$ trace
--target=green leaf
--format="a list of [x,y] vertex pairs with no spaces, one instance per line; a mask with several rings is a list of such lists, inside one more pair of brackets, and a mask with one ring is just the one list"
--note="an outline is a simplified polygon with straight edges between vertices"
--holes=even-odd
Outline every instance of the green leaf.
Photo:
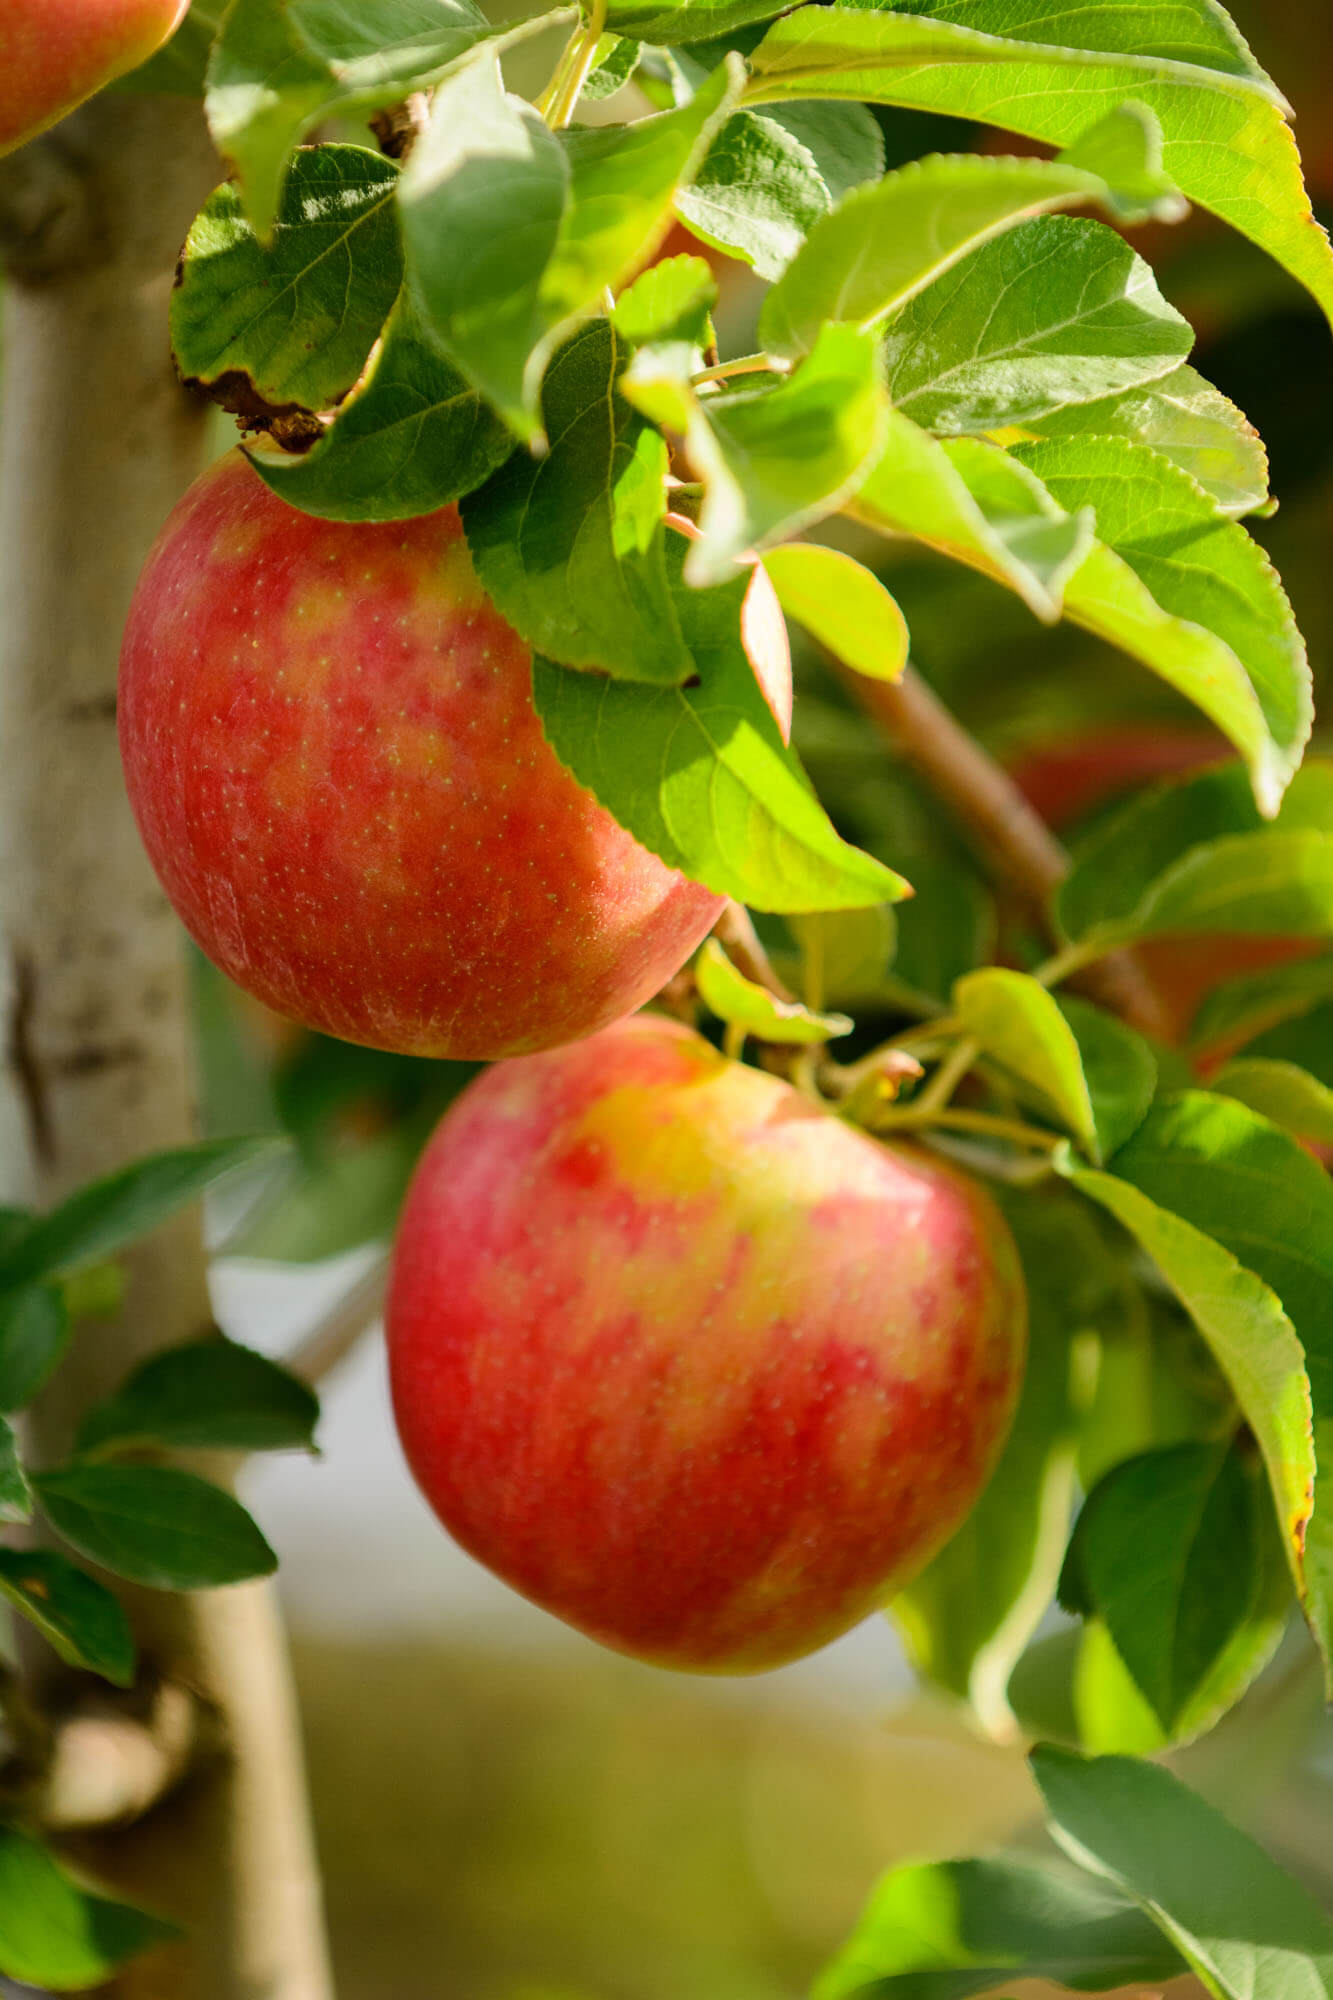
[[704,258],[687,254],[661,259],[642,273],[618,297],[609,316],[619,338],[630,347],[657,342],[681,342],[700,349],[708,343],[711,311],[718,298],[718,285],[710,266]]
[[[1277,95],[1248,57],[1193,37],[1153,40],[1153,18],[1109,0],[1072,11],[1065,0],[1043,0],[1020,8],[1011,0],[936,0],[932,7],[912,1],[889,7],[801,7],[773,24],[751,56],[747,104],[824,96],[881,102],[979,120],[1061,147],[1076,139],[1096,114],[1134,99],[1156,114],[1163,130],[1163,169],[1185,194],[1250,237],[1312,291],[1327,313],[1333,311],[1333,254],[1304,194],[1299,156]],[[1226,19],[1221,10],[1197,5],[1189,13],[1214,27]],[[1078,35],[1084,47],[1067,46]]]
[[0,1411],[9,1413],[26,1407],[53,1372],[66,1348],[70,1332],[70,1315],[62,1289],[51,1285],[35,1284],[0,1290]]
[[599,669],[621,678],[671,685],[688,679],[695,671],[668,585],[664,441],[614,391],[627,356],[609,324],[599,319],[579,331],[556,356],[546,378],[542,407],[551,450],[539,460],[518,452],[479,490],[468,496],[462,511],[472,559],[488,595],[529,645],[563,665]]
[[125,1904],[82,1889],[45,1848],[14,1827],[0,1825],[0,1970],[9,1977],[53,1992],[83,1991],[108,1979],[129,1959],[179,1935],[177,1926]]
[[509,456],[514,443],[507,429],[427,336],[409,296],[403,293],[392,312],[371,365],[322,437],[303,455],[294,457],[263,450],[250,453],[251,462],[269,487],[290,505],[322,518],[353,521],[401,519],[435,511],[477,487]]
[[433,335],[475,387],[527,442],[542,442],[538,392],[550,357],[581,318],[596,310],[603,294],[648,261],[671,224],[673,196],[692,176],[739,86],[738,58],[728,57],[686,106],[628,125],[552,134],[528,104],[505,94],[497,65],[488,53],[437,92],[430,125],[401,176],[400,199],[411,281]]
[[1253,1842],[1162,1767],[1120,1757],[1089,1759],[1043,1744],[1030,1758],[1055,1838],[1078,1863],[1136,1900],[1212,1992],[1231,2000],[1309,2000],[1333,1991],[1333,1929],[1313,1899]]
[[897,680],[907,665],[910,642],[905,619],[895,599],[871,570],[840,550],[806,543],[791,543],[769,551],[763,562],[785,615],[797,622],[844,664],[870,679]]
[[744,552],[763,549],[834,512],[855,488],[878,453],[888,415],[879,345],[871,335],[839,324],[825,327],[808,356],[789,378],[759,389],[741,389],[704,398],[691,388],[680,349],[639,349],[621,383],[621,394],[651,419],[683,434],[690,462],[706,485],[697,538],[686,561],[686,581],[697,586],[724,582]]
[[699,994],[707,1008],[721,1020],[765,1041],[793,1045],[818,1045],[851,1032],[855,1024],[846,1015],[816,1012],[794,1001],[783,1001],[738,971],[715,939],[707,940],[695,961],[695,971]]
[[1312,1510],[1316,1469],[1310,1383],[1301,1341],[1276,1292],[1218,1241],[1141,1190],[1131,1160],[1127,1176],[1121,1177],[1122,1154],[1117,1156],[1115,1174],[1075,1168],[1069,1176],[1076,1187],[1118,1219],[1155,1264],[1163,1280],[1195,1322],[1228,1379],[1263,1454],[1274,1495],[1287,1558],[1303,1599],[1308,1587],[1303,1553]]
[[1063,996],[1057,998],[1059,1009],[1074,1036],[1093,1113],[1098,1158],[1105,1160],[1127,1141],[1146,1116],[1158,1087],[1158,1063],[1150,1044],[1123,1023],[1091,1003]]
[[[698,666],[699,684],[685,688],[657,688],[565,670],[538,656],[534,661],[534,698],[548,739],[567,768],[654,854],[716,891],[766,911],[860,908],[898,899],[909,891],[902,878],[841,840],[827,819],[779,729],[744,650],[740,619],[748,578],[742,577],[708,591],[677,588],[675,600],[685,638]],[[679,569],[680,552],[668,549],[669,560]]]
[[117,1575],[151,1588],[180,1591],[215,1587],[273,1573],[278,1560],[249,1515],[230,1494],[191,1473],[171,1466],[76,1464],[32,1476],[37,1501],[61,1536],[83,1555]]
[[[1071,516],[1003,454],[964,440],[968,453],[947,449],[895,409],[890,411],[883,449],[846,510],[865,524],[891,536],[908,535],[1006,585],[1017,593],[1038,618],[1053,624],[1062,615],[1066,583],[1080,568],[1092,544],[1094,521],[1090,510]],[[1000,469],[1001,491],[989,459]]]
[[1275,829],[1221,839],[1194,849],[1145,888],[1133,910],[1083,933],[1079,942],[1102,950],[1131,939],[1174,933],[1231,933],[1254,936],[1333,937],[1333,834]]
[[[1071,1542],[1060,1591],[1066,1609],[1102,1618],[1121,1657],[1166,1733],[1174,1734],[1255,1608],[1271,1593],[1266,1582],[1274,1561],[1283,1570],[1269,1506],[1254,1460],[1234,1444],[1199,1443],[1148,1452],[1116,1466],[1089,1494]],[[1282,1619],[1269,1619],[1268,1651],[1280,1636]]]
[[1050,216],[1018,225],[960,262],[894,315],[886,335],[888,382],[895,406],[935,434],[964,434],[1030,425],[1070,405],[1087,404],[1168,376],[1192,349],[1190,324],[1161,296],[1150,268],[1114,230],[1090,221]]
[[861,105],[810,104],[779,108],[772,113],[734,112],[714,139],[693,183],[678,193],[675,210],[692,232],[707,242],[746,261],[765,279],[776,279],[795,256],[810,228],[832,210],[835,200],[854,187],[877,178],[883,171],[883,138],[873,116]]
[[581,98],[588,101],[597,101],[613,95],[629,81],[638,66],[642,52],[642,44],[630,38],[604,34],[599,43],[592,68],[582,87]]
[[1079,1637],[1070,1690],[1077,1742],[1086,1752],[1149,1756],[1166,1747],[1169,1738],[1123,1661],[1105,1624],[1097,1618],[1085,1623]]
[[953,1008],[966,1034],[980,1045],[984,1052],[1042,1094],[1059,1120],[1090,1154],[1100,1159],[1095,1121],[1076,1036],[1052,995],[1031,976],[999,967],[988,967],[965,975],[953,988]]
[[812,2000],[961,2000],[1031,1976],[1087,1992],[1160,1983],[1180,1975],[1180,1955],[1128,1898],[1050,1862],[1014,1857],[948,1861],[895,1869],[881,1879],[849,1940],[815,1983]]
[[[1319,1471],[1302,1569],[1297,1573],[1302,1600],[1326,1659],[1333,1655],[1333,1343],[1333,1182],[1294,1139],[1234,1100],[1192,1090],[1161,1102],[1114,1163],[1117,1176],[1224,1247],[1279,1298],[1304,1349],[1313,1403],[1315,1454]],[[1263,1437],[1233,1375],[1243,1409],[1263,1444]]]
[[[793,357],[809,351],[826,320],[844,321],[865,329],[876,325],[921,292],[964,257],[1022,218],[1096,201],[1118,214],[1123,204],[1097,168],[1083,165],[1084,156],[1104,158],[1102,126],[1056,161],[941,154],[917,161],[850,195],[810,231],[806,243],[766,299],[760,318],[760,338],[770,352]],[[1156,143],[1154,122],[1134,106],[1112,112],[1105,127],[1132,136],[1143,173]],[[1180,213],[1180,207],[1165,179],[1156,175],[1148,212]]]
[[1013,1668],[1050,1605],[1063,1558],[1075,1491],[1075,1437],[1097,1374],[1097,1330],[1114,1306],[1116,1276],[1103,1237],[1086,1207],[1060,1189],[1003,1203],[1021,1253],[1029,1303],[1028,1359],[1017,1411],[1002,1456],[980,1499],[956,1534],[890,1607],[920,1670],[970,1703],[989,1731],[1001,1737],[1014,1727],[1006,1693]]
[[37,1628],[65,1663],[91,1671],[119,1686],[129,1687],[134,1681],[136,1652],[128,1617],[114,1593],[65,1557],[53,1551],[0,1547],[0,1591],[18,1612]]
[[1101,819],[1075,847],[1073,868],[1056,896],[1055,913],[1064,933],[1073,938],[1127,921],[1141,900],[1145,888],[1194,851],[1229,835],[1262,830],[1263,823],[1242,769],[1233,764],[1144,788]]
[[993,958],[997,931],[995,904],[984,884],[952,855],[914,853],[902,863],[917,894],[896,909],[897,945],[894,975],[916,993],[944,1005],[956,978]]
[[104,1259],[149,1233],[227,1174],[284,1152],[284,1142],[268,1139],[242,1138],[217,1140],[151,1155],[78,1191],[45,1217],[32,1220],[23,1232],[0,1248],[0,1292]]
[[660,0],[609,0],[607,23],[618,33],[636,36],[645,43],[674,46],[716,41],[733,35],[737,29],[772,18],[777,9],[773,0],[676,0],[663,5]]
[[206,110],[213,139],[240,179],[246,211],[261,239],[269,236],[279,210],[285,170],[292,151],[313,128],[331,118],[385,107],[441,80],[480,43],[502,48],[570,16],[563,11],[497,28],[468,0],[360,0],[353,10],[336,0],[231,0],[208,68]]
[[807,1004],[818,1008],[830,1003],[851,1008],[881,999],[896,943],[897,914],[892,907],[881,905],[863,909],[788,915],[786,923],[799,948],[802,988]]
[[401,285],[403,261],[393,197],[399,172],[394,163],[361,146],[322,145],[295,155],[270,244],[261,244],[244,213],[238,188],[229,181],[214,192],[190,228],[171,305],[171,339],[182,377],[225,392],[227,405],[247,415],[266,406],[323,410],[338,401],[357,380]]
[[218,1335],[164,1351],[143,1362],[111,1397],[96,1405],[84,1418],[77,1436],[77,1452],[101,1456],[149,1445],[180,1449],[255,1450],[312,1449],[319,1400],[303,1382],[262,1355]]
[[1333,1089],[1293,1062],[1248,1056],[1231,1062],[1211,1081],[1212,1090],[1236,1100],[1292,1134],[1323,1146],[1333,1146]]
[[32,1500],[31,1490],[19,1457],[17,1439],[12,1426],[6,1419],[0,1417],[0,1522],[23,1522],[31,1518]]
[[1191,1041],[1197,1049],[1231,1041],[1245,1040],[1308,1014],[1321,1003],[1333,997],[1333,953],[1246,974],[1217,987],[1202,1004],[1191,1031]]
[[1256,796],[1273,807],[1300,760],[1314,720],[1310,672],[1306,650],[1281,583],[1263,551],[1237,522],[1220,518],[1210,496],[1186,473],[1146,447],[1122,439],[1059,439],[1017,448],[1017,453],[1065,509],[1096,506],[1098,539],[1129,564],[1165,612],[1202,627],[1229,647],[1253,684],[1273,748],[1256,773]]
[[1181,367],[1153,382],[1112,397],[1055,411],[1041,419],[1028,419],[1024,427],[1040,437],[1091,435],[1122,437],[1142,445],[1175,464],[1205,490],[1221,513],[1235,519],[1265,507],[1269,499],[1268,457],[1261,438],[1240,410],[1191,367]]

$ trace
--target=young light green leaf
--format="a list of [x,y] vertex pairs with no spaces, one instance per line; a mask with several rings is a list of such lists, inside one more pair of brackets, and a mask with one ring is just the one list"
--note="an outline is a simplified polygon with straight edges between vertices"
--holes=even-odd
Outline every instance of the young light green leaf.
[[[794,358],[809,351],[823,323],[837,319],[865,329],[877,325],[924,290],[961,259],[1021,219],[1098,201],[1114,214],[1122,212],[1122,202],[1097,169],[1083,165],[1084,142],[1056,160],[937,155],[917,161],[844,198],[832,214],[811,229],[807,241],[766,299],[760,318],[760,338],[769,351]],[[1158,139],[1153,120],[1133,106],[1113,112],[1105,124],[1132,134],[1143,170]],[[1149,211],[1179,215],[1180,206],[1165,179],[1157,175]],[[1103,157],[1100,126],[1086,136],[1090,156]]]
[[1311,1393],[1304,1352],[1296,1330],[1274,1291],[1213,1237],[1158,1202],[1119,1173],[1121,1155],[1116,1157],[1117,1174],[1077,1168],[1068,1175],[1076,1187],[1118,1219],[1146,1252],[1207,1341],[1260,1445],[1272,1486],[1288,1562],[1303,1598],[1308,1590],[1304,1552],[1313,1503],[1316,1470]]
[[1014,1666],[1050,1605],[1064,1554],[1075,1493],[1076,1432],[1090,1402],[1097,1371],[1097,1330],[1116,1307],[1116,1275],[1105,1240],[1085,1205],[1059,1188],[1003,1203],[1022,1258],[1029,1303],[1028,1359],[1019,1403],[1003,1454],[981,1497],[957,1533],[890,1607],[919,1668],[937,1683],[968,1700],[987,1728],[999,1736],[1014,1725],[1006,1693]]
[[403,262],[394,198],[399,171],[394,163],[359,145],[321,145],[295,155],[270,243],[262,244],[245,215],[238,187],[229,181],[214,192],[191,226],[171,304],[171,338],[179,370],[188,384],[208,385],[243,416],[293,405],[317,412],[331,406],[355,384],[401,286]]
[[1043,1979],[1082,1991],[1106,1991],[1120,1986],[1157,1985],[1181,1974],[1182,1957],[1128,1897],[1050,1862],[1014,1857],[939,1862],[895,1869],[881,1879],[849,1940],[815,1983],[811,2000],[953,2000],[1008,1987],[1018,1978]]
[[746,551],[763,549],[834,512],[855,489],[879,451],[888,414],[878,342],[869,334],[841,325],[825,326],[809,355],[790,377],[760,389],[741,389],[705,398],[695,393],[682,369],[680,350],[640,349],[621,382],[622,395],[652,420],[682,432],[690,461],[706,488],[695,540],[686,563],[686,581],[696,586],[722,583]]
[[0,1290],[0,1412],[11,1413],[27,1406],[52,1373],[65,1350],[70,1335],[70,1314],[62,1290],[54,1285],[34,1284]]
[[354,10],[337,0],[286,0],[277,8],[268,0],[231,0],[208,67],[206,105],[209,126],[219,150],[238,172],[247,212],[259,237],[267,239],[278,214],[285,171],[292,151],[313,128],[332,117],[389,106],[416,90],[438,83],[480,43],[503,48],[569,16],[559,12],[497,27],[469,0],[359,0]]
[[844,1014],[817,1012],[797,1002],[782,1000],[748,978],[733,965],[715,939],[706,942],[695,961],[695,975],[700,995],[708,1009],[719,1019],[765,1041],[781,1044],[813,1046],[851,1032],[855,1023]]
[[90,1892],[68,1875],[46,1848],[13,1826],[0,1825],[0,1973],[49,1992],[81,1992],[104,1983],[129,1959],[179,1935],[176,1926],[131,1906]]
[[[1068,516],[1034,479],[1025,485],[1022,475],[1000,494],[993,479],[983,482],[974,459],[965,461],[979,491],[972,491],[961,467],[945,448],[898,411],[890,409],[882,451],[845,510],[867,525],[889,535],[908,535],[986,574],[1015,591],[1042,622],[1055,623],[1062,613],[1066,582],[1079,569],[1092,544],[1094,521],[1090,511]],[[996,451],[990,455],[1004,466],[1013,463]]]
[[886,334],[888,381],[895,406],[936,435],[979,433],[1035,424],[1056,411],[1123,393],[1170,374],[1191,350],[1194,331],[1160,294],[1151,269],[1114,230],[1093,222],[1055,215],[1019,224],[961,261],[893,316]]
[[1333,954],[1326,954],[1244,975],[1217,987],[1204,1001],[1191,1030],[1191,1043],[1198,1049],[1251,1041],[1257,1036],[1310,1013],[1315,1008],[1333,998]]
[[497,66],[487,54],[436,93],[432,120],[401,178],[400,200],[411,281],[433,335],[482,395],[529,444],[542,441],[538,396],[548,360],[579,319],[594,311],[603,293],[648,261],[670,226],[673,196],[692,176],[739,87],[738,58],[728,57],[686,106],[628,125],[553,134],[523,101],[505,94]]
[[669,588],[665,555],[666,449],[663,440],[615,392],[627,354],[608,322],[600,319],[579,330],[557,354],[547,374],[542,405],[551,450],[540,460],[518,452],[480,489],[467,496],[461,513],[482,586],[528,644],[563,665],[599,669],[621,678],[673,686],[695,671]]
[[1310,2000],[1333,1992],[1333,1928],[1312,1898],[1253,1842],[1161,1766],[1121,1757],[1087,1758],[1044,1744],[1033,1752],[1031,1762],[1056,1840],[1081,1865],[1134,1898],[1212,1992],[1228,2000]]
[[675,210],[692,232],[716,247],[744,259],[764,279],[777,279],[797,252],[810,228],[831,211],[837,199],[854,187],[877,178],[883,168],[883,139],[872,115],[861,105],[810,104],[775,108],[772,113],[740,112],[732,114],[715,138],[693,183],[678,193]]
[[[911,893],[903,878],[842,841],[826,818],[759,688],[741,637],[741,610],[748,578],[709,590],[675,589],[676,609],[700,675],[697,686],[661,689],[569,671],[539,657],[534,660],[534,697],[546,734],[561,760],[650,851],[714,890],[761,910],[794,911],[868,907]],[[678,578],[681,551],[668,547],[668,560]]]
[[76,1435],[78,1454],[102,1457],[152,1444],[169,1448],[248,1451],[313,1448],[320,1406],[312,1391],[288,1371],[259,1354],[219,1336],[163,1351],[142,1363],[112,1396],[91,1408]]
[[718,298],[718,284],[705,258],[687,254],[660,260],[634,280],[616,300],[609,316],[617,334],[628,347],[658,342],[680,342],[699,349],[708,344],[711,310]]
[[907,665],[910,641],[905,619],[895,599],[871,570],[840,550],[795,541],[769,551],[763,561],[785,615],[802,626],[844,664],[870,679],[897,680]]
[[92,1671],[118,1686],[131,1686],[135,1675],[136,1647],[126,1612],[113,1593],[69,1559],[53,1551],[0,1547],[0,1594],[43,1635],[61,1659],[74,1666]]
[[1245,1105],[1297,1137],[1325,1147],[1333,1145],[1333,1089],[1295,1063],[1263,1057],[1242,1057],[1227,1064],[1211,1083],[1212,1089]]
[[1084,438],[1018,446],[1017,454],[1065,509],[1095,505],[1098,539],[1131,566],[1163,611],[1213,634],[1237,657],[1254,687],[1273,748],[1256,790],[1262,808],[1276,810],[1276,799],[1299,764],[1314,720],[1311,678],[1306,650],[1281,583],[1263,551],[1237,522],[1220,518],[1210,497],[1188,474],[1145,447],[1125,440]]
[[[903,7],[801,7],[774,23],[750,57],[749,105],[820,96],[882,102],[980,120],[1058,146],[1070,145],[1097,112],[1133,99],[1155,113],[1162,125],[1164,170],[1184,194],[1245,233],[1308,287],[1327,313],[1333,313],[1333,251],[1314,217],[1302,182],[1299,156],[1278,95],[1249,59],[1210,54],[1197,38],[1154,40],[1143,16],[1105,0],[1071,11],[1064,0],[1043,0],[1018,12],[1009,0],[928,0]],[[1195,19],[1223,20],[1221,8],[1191,7]],[[1069,46],[1082,30],[1085,47]]]
[[[1183,1444],[1142,1454],[1115,1467],[1089,1494],[1071,1542],[1060,1587],[1065,1609],[1103,1619],[1116,1648],[1167,1735],[1175,1733],[1266,1591],[1265,1584],[1276,1542],[1271,1509],[1256,1465],[1234,1443]],[[1279,1618],[1268,1621],[1270,1650],[1282,1628]]]
[[227,1174],[268,1158],[280,1157],[285,1148],[283,1140],[240,1138],[213,1141],[152,1155],[81,1189],[45,1217],[37,1218],[0,1248],[0,1292],[107,1258],[154,1229],[180,1209],[198,1199],[207,1188]]
[[952,1006],[966,1034],[980,1044],[983,1051],[1042,1094],[1058,1118],[1094,1158],[1100,1158],[1095,1120],[1076,1036],[1053,996],[1031,976],[999,967],[990,967],[969,973],[955,983]]
[[113,1573],[150,1588],[179,1591],[217,1587],[273,1572],[278,1560],[250,1516],[230,1494],[191,1473],[167,1466],[78,1463],[34,1475],[32,1482],[37,1501],[59,1534],[78,1552]]
[[401,519],[435,511],[479,486],[513,451],[513,436],[426,334],[409,294],[403,293],[394,307],[371,365],[322,437],[302,456],[253,451],[251,461],[268,486],[287,503],[321,518],[352,521]]
[[1189,474],[1208,494],[1222,514],[1236,519],[1265,507],[1269,499],[1268,458],[1261,438],[1239,409],[1191,367],[1181,367],[1153,382],[1106,399],[1053,411],[1042,419],[1028,419],[1023,428],[1041,437],[1092,435],[1122,437],[1143,445]]
[[19,1455],[16,1435],[12,1426],[6,1419],[0,1417],[0,1522],[22,1522],[30,1519],[32,1511],[32,1495]]

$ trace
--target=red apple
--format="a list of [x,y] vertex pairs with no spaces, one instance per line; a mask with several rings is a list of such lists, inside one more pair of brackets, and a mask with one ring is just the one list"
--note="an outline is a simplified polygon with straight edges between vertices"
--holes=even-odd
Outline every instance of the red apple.
[[680,1024],[641,1015],[575,1047],[498,1066],[472,1084],[444,1119],[422,1159],[400,1224],[387,1320],[394,1407],[406,1455],[427,1500],[463,1547],[528,1597],[608,1645],[665,1667],[716,1672],[762,1671],[822,1647],[893,1596],[960,1524],[985,1485],[1009,1425],[1025,1352],[1025,1294],[1013,1241],[987,1194],[924,1151],[876,1143],[774,1077],[729,1061]]
[[188,10],[189,0],[4,0],[0,7],[0,154],[9,151],[44,130],[111,81],[137,67],[166,42]]
[[[199,480],[169,520],[146,564],[127,623],[120,682],[120,736],[129,796],[157,874],[191,934],[222,971],[277,1012],[348,1040],[406,1053],[482,1060],[550,1047],[589,1033],[639,1007],[677,971],[717,918],[721,900],[649,854],[566,772],[545,740],[531,697],[529,651],[484,594],[474,574],[456,508],[386,526],[314,520],[278,500],[238,452]],[[753,571],[746,636],[774,710],[790,716],[790,670],[781,615],[762,569]]]

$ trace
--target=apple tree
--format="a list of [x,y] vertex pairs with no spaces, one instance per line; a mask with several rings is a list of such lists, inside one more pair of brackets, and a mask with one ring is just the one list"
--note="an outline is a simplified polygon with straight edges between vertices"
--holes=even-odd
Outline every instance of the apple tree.
[[[318,1377],[378,1313],[388,1256],[283,1368],[210,1326],[196,1204],[220,1179],[256,1191],[235,1241],[295,1260],[392,1238],[412,1171],[387,1321],[404,1449],[447,1527],[518,1587],[603,1641],[667,1665],[750,1670],[809,1651],[882,1606],[920,1673],[994,1739],[1028,1744],[1047,1845],[893,1871],[816,1987],[817,1999],[1000,1991],[1019,1977],[1091,1992],[1193,1974],[1227,2000],[1329,1991],[1333,1923],[1290,1874],[1171,1771],[1170,1757],[1286,1676],[1333,1679],[1333,1056],[1333,766],[1314,750],[1314,675],[1262,532],[1281,498],[1247,415],[1191,363],[1196,329],[1171,300],[1174,235],[1229,228],[1333,316],[1333,251],[1311,208],[1283,94],[1217,2],[606,0],[498,21],[464,0],[239,0],[190,7],[11,0],[0,31],[0,246],[8,262],[0,550],[12,1204],[0,1214],[0,1580],[18,1624],[0,1792],[0,1974],[45,1990],[315,2000],[330,1992],[268,1543],[230,1488],[245,1454],[312,1446]],[[1042,663],[1027,761],[993,726],[1018,655]],[[1120,674],[1161,706],[1117,734],[1102,692]]]

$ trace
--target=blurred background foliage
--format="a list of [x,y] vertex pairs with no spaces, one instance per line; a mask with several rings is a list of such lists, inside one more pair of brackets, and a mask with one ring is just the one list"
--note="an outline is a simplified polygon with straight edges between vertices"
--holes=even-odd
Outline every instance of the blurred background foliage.
[[[945,1702],[914,1695],[894,1641],[878,1626],[803,1668],[759,1683],[699,1684],[621,1662],[518,1607],[455,1555],[433,1567],[437,1537],[396,1464],[377,1352],[369,1348],[331,1382],[326,1459],[259,1474],[251,1494],[284,1556],[341,1995],[357,2000],[794,2000],[841,1937],[881,1868],[1031,1835],[1032,1796],[1019,1750],[983,1742]],[[338,1282],[352,1252],[388,1238],[417,1151],[471,1068],[376,1054],[277,1021],[195,958],[203,1118],[211,1134],[283,1128],[296,1138],[296,1165],[218,1228],[220,1313],[234,1334],[276,1347]],[[1163,683],[1072,627],[1044,630],[1013,596],[917,549],[872,553],[909,619],[916,665],[1055,819],[1104,806],[1120,789],[1209,755],[1215,746]],[[1254,528],[1280,569],[1311,647],[1318,698],[1333,668],[1333,434],[1328,333],[1313,304],[1256,249],[1197,212],[1181,227],[1133,237],[1200,336],[1194,363],[1247,413],[1269,445],[1280,511]],[[830,810],[848,834],[908,873],[920,895],[899,913],[898,976],[937,989],[993,922],[989,893],[957,836],[811,656],[799,654],[798,745]],[[1224,1728],[1182,1758],[1182,1768],[1308,1876],[1333,1875],[1333,1739],[1304,1673],[1287,1674],[1277,1665]],[[1299,110],[1298,132],[1316,208],[1333,222],[1333,9],[1233,0],[1232,13]],[[939,149],[1013,150],[1013,140],[953,121],[881,110],[890,165]],[[1057,1629],[1024,1667],[1020,1704],[1037,1725],[1055,1729],[1067,1687]],[[725,350],[747,346],[759,291],[740,265],[723,263],[719,326]]]

